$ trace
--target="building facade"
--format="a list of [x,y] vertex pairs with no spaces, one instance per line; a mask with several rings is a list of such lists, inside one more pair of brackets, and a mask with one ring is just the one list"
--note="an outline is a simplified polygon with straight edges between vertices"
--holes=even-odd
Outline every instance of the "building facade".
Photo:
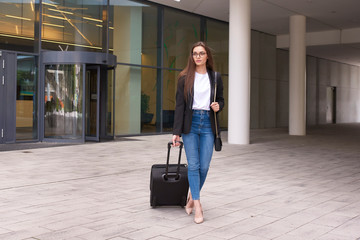
[[[177,75],[185,67],[191,46],[194,42],[205,41],[213,50],[216,70],[222,74],[226,106],[220,116],[220,124],[225,130],[228,126],[229,53],[229,23],[145,1],[121,0],[10,0],[0,2],[0,18],[2,25],[0,29],[0,81],[0,143],[11,143],[25,141],[64,141],[71,142],[98,141],[102,139],[112,139],[117,136],[164,133],[171,132],[174,116]],[[289,126],[289,51],[276,49],[276,36],[251,30],[250,128],[264,128],[285,127]],[[333,123],[360,122],[360,70],[358,66],[307,56],[306,63],[307,82],[306,87],[306,125]]]
[[[185,67],[191,45],[198,40],[207,41],[214,50],[217,70],[223,73],[226,82],[228,47],[228,23],[192,14],[144,1],[110,0],[16,0],[0,2],[0,17],[2,24],[0,31],[0,46],[2,67],[1,74],[3,80],[0,91],[0,128],[2,132],[1,143],[8,143],[24,141],[70,141],[79,142],[111,138],[115,136],[170,132],[172,128],[174,114],[176,81],[179,71]],[[222,117],[222,125],[226,128],[226,118]]]

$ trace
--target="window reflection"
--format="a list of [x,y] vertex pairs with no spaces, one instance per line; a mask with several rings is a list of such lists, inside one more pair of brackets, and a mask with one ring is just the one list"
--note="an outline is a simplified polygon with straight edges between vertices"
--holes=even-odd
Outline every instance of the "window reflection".
[[61,51],[65,50],[102,51],[102,33],[103,29],[106,24],[103,24],[103,6],[106,6],[107,1],[101,0],[80,0],[76,1],[60,0],[54,0],[50,2],[43,1],[42,6],[43,11],[42,18],[42,35],[43,48]]
[[3,45],[2,49],[3,48],[11,50],[16,50],[33,51],[34,35],[35,4],[35,0],[24,0],[20,1],[6,0],[2,0],[0,3],[0,21],[1,25],[0,30],[0,45]]
[[78,139],[82,138],[83,121],[82,123],[83,113],[82,105],[83,97],[83,81],[82,72],[83,70],[82,65],[75,64],[73,65],[46,65],[45,70],[45,138],[55,138]]

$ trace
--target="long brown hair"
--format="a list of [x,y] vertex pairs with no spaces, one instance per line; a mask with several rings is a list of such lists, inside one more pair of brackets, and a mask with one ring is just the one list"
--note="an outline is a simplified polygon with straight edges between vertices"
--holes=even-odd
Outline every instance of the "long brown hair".
[[193,58],[193,49],[196,47],[200,46],[204,48],[206,52],[208,58],[206,64],[206,68],[209,70],[214,71],[214,67],[213,58],[211,51],[211,50],[205,43],[200,41],[201,42],[196,42],[192,47],[189,55],[187,65],[181,73],[179,74],[178,79],[184,76],[185,76],[184,91],[184,95],[186,102],[189,94],[192,94],[192,92],[194,81],[195,75],[196,65]]

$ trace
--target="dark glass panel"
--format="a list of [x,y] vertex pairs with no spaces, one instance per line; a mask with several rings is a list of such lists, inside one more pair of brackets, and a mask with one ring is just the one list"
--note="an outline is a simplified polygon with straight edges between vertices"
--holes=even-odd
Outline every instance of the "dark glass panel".
[[16,106],[16,140],[30,140],[37,139],[37,84],[38,80],[37,73],[37,57],[33,56],[21,55],[17,55],[17,83]]

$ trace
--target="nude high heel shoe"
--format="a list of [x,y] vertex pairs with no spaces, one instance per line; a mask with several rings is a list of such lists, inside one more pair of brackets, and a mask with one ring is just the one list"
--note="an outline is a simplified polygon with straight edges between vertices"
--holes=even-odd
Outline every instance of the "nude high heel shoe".
[[200,200],[194,200],[194,205],[195,211],[194,222],[197,224],[199,224],[203,222],[204,221],[203,214],[202,206],[201,205]]
[[[188,201],[185,207],[185,210],[188,216],[189,215],[192,213],[193,209],[193,207],[188,207],[188,205],[190,201]],[[193,203],[192,204],[193,206]]]
[[203,211],[201,211],[201,217],[194,217],[194,221],[196,224],[200,224],[204,222],[203,213]]

